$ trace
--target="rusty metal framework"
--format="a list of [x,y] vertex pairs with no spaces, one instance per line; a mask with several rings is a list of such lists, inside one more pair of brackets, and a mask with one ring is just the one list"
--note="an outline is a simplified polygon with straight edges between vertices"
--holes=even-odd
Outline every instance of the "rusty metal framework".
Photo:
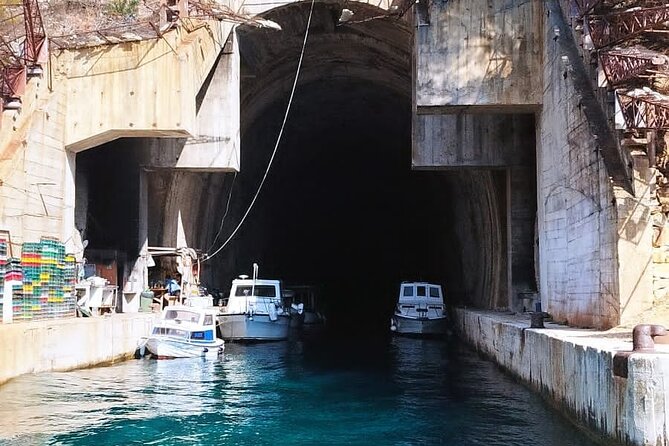
[[[618,104],[627,129],[634,130],[669,129],[669,97],[653,91],[647,87],[640,89],[635,87],[646,84],[649,79],[669,78],[669,57],[661,52],[648,49],[639,45],[639,35],[665,27],[669,19],[669,2],[648,1],[626,2],[619,0],[573,0],[572,7],[577,10],[583,21],[584,39],[584,48],[596,50],[599,63],[608,83],[615,91]],[[624,47],[625,42],[635,41],[634,46]],[[621,43],[623,47],[610,48]]]
[[19,30],[21,29],[24,22],[22,4],[19,2],[8,3],[3,5],[2,14],[0,22],[0,112],[6,108],[17,108],[20,104],[18,99],[24,91],[25,87],[26,73],[24,67],[22,55],[22,34]]
[[593,43],[595,47],[599,49],[624,41],[641,33],[650,30],[663,23],[669,21],[669,5],[659,6],[660,7],[631,9],[606,15],[594,15],[586,17]]
[[642,90],[639,89],[626,92],[617,92],[617,96],[626,125],[627,129],[660,129],[664,130],[669,129],[669,96],[665,96],[645,88]]
[[23,0],[23,8],[25,35],[23,58],[27,67],[32,68],[39,66],[46,62],[48,57],[48,42],[37,0]]
[[47,61],[48,51],[48,42],[45,31],[37,0],[20,0],[15,2],[3,5],[3,10],[5,14],[0,22],[0,75],[0,102],[3,108],[17,108],[20,104],[20,97],[24,93],[28,76],[31,72],[36,73],[38,68]]
[[572,4],[578,12],[581,17],[587,14],[604,1],[602,0],[572,0]]
[[600,64],[606,76],[608,82],[611,86],[615,87],[625,82],[629,81],[650,70],[669,74],[669,57],[661,53],[641,47],[631,47],[629,48],[618,48],[608,51],[600,51],[599,56]]

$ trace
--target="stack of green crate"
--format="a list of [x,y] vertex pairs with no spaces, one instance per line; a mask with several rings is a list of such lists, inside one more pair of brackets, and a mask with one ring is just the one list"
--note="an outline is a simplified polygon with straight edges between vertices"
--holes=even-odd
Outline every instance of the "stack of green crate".
[[[42,281],[40,277],[42,260],[41,243],[35,243],[27,242],[23,244],[21,262],[24,272],[24,277],[22,291],[22,300],[20,320],[24,320],[41,319],[42,310]],[[16,305],[15,307],[15,315],[16,313]]]
[[76,279],[76,260],[73,254],[66,254],[64,262],[64,285],[63,290],[64,300],[63,307],[66,314],[72,316],[76,315],[76,293],[75,289]]
[[22,283],[23,279],[23,273],[20,259],[16,258],[7,258],[4,275],[4,282],[13,282],[11,294],[12,294],[13,320],[21,320],[23,313]]
[[22,290],[22,302],[23,320],[30,320],[51,319],[75,316],[75,300],[74,286],[76,274],[76,266],[74,257],[65,255],[65,245],[57,240],[52,238],[43,237],[39,243],[24,243],[21,261],[24,268],[24,274]]

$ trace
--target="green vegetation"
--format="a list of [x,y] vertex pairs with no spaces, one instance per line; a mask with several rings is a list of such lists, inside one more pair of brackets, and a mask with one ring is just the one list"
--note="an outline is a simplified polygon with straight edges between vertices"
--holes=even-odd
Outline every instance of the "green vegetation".
[[137,12],[140,0],[111,0],[107,7],[108,13],[119,16],[125,16],[123,17],[133,16],[137,14]]

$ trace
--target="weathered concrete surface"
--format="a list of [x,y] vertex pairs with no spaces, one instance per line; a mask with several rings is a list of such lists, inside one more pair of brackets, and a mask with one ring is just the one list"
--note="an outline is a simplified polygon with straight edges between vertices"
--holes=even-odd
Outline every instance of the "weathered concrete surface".
[[[652,222],[648,219],[652,175],[647,167],[636,163],[636,196],[611,182],[613,173],[606,161],[603,146],[606,138],[593,127],[593,109],[585,107],[587,96],[594,96],[588,79],[582,80],[583,62],[575,51],[576,43],[567,22],[567,2],[554,1],[546,2],[544,46],[544,83],[543,106],[538,125],[537,169],[539,286],[543,308],[558,320],[580,327],[610,328],[628,320],[650,305],[652,300],[652,274],[649,267],[652,254],[651,237]],[[554,29],[560,29],[559,37],[555,35]]]
[[[65,139],[64,144],[67,149],[76,152],[125,136],[146,137],[181,137],[198,136],[197,110],[196,97],[215,64],[232,27],[231,23],[212,21],[202,23],[194,29],[184,26],[155,39],[89,48],[63,51],[54,58],[55,76],[59,89],[64,81],[66,85],[68,106]],[[95,107],[90,107],[90,100],[95,100]]]
[[473,106],[495,110],[535,109],[542,102],[542,26],[543,2],[536,0],[500,0],[486,1],[453,0],[446,2],[428,2],[430,24],[416,29],[415,74],[415,100],[418,113],[453,112],[453,107],[466,107]]
[[554,324],[546,324],[546,329],[530,329],[528,317],[514,316],[497,313],[456,309],[454,323],[463,338],[481,352],[491,357],[504,368],[564,408],[570,416],[604,436],[631,445],[662,445],[668,442],[666,427],[669,423],[669,345],[656,345],[657,354],[634,353],[627,359],[628,378],[614,375],[613,357],[618,351],[631,351],[631,333],[612,333],[570,328]]
[[[366,5],[370,5],[386,11],[391,9],[391,6],[395,3],[399,3],[392,0],[368,0],[366,1],[349,1],[344,4],[333,2],[328,2],[338,6],[338,12],[345,7],[354,13],[352,20],[354,21],[363,19],[368,16],[358,8]],[[296,3],[300,0],[275,0],[271,1],[261,0],[247,0],[243,2],[243,12],[252,15],[263,15],[269,11],[274,10],[293,3]],[[332,19],[338,19],[338,15]]]
[[44,76],[30,79],[21,111],[5,111],[0,129],[0,229],[10,230],[15,254],[23,241],[34,241],[43,236],[55,237],[65,242],[70,252],[82,252],[80,234],[75,228],[75,195],[79,195],[79,202],[86,201],[85,191],[75,187],[76,152],[119,137],[149,137],[182,136],[181,140],[170,138],[158,140],[156,152],[163,154],[161,167],[210,172],[237,170],[239,166],[239,54],[234,43],[221,55],[232,24],[218,21],[194,22],[202,25],[195,28],[181,26],[153,40],[62,51],[53,56]]
[[455,254],[460,260],[462,270],[457,273],[461,274],[462,289],[449,288],[449,294],[457,302],[482,308],[503,309],[508,308],[510,298],[507,280],[508,274],[508,264],[507,260],[508,246],[507,234],[504,228],[506,217],[503,206],[504,184],[507,178],[502,172],[481,172],[467,171],[458,173],[453,179],[453,185],[465,199],[455,200],[450,204],[453,209],[455,235],[458,241]]
[[[41,236],[53,236],[65,241],[71,241],[73,237],[74,185],[73,159],[63,149],[66,100],[65,90],[50,92],[46,76],[42,78],[35,78],[29,81],[21,112],[5,111],[3,118],[3,124],[0,128],[0,229],[10,230],[13,243],[19,245],[24,241],[36,241]],[[14,246],[14,255],[19,254],[16,250],[18,246]]]
[[433,168],[443,169],[467,167],[488,168],[508,167],[519,164],[519,152],[524,152],[526,148],[534,149],[534,120],[532,114],[460,114],[422,115],[413,115],[412,165],[413,169]]
[[116,314],[109,317],[85,318],[76,318],[0,325],[0,384],[22,374],[50,371],[63,371],[106,363],[127,358],[135,352],[138,340],[150,333],[155,314]]

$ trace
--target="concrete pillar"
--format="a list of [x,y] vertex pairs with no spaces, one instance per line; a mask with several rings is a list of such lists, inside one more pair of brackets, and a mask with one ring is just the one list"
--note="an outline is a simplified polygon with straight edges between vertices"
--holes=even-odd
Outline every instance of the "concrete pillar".
[[197,113],[197,135],[187,139],[176,162],[176,168],[193,170],[210,171],[239,171],[240,159],[240,64],[237,40],[232,33],[209,76],[198,94]]
[[141,168],[139,172],[138,187],[139,198],[138,201],[138,223],[137,228],[139,257],[134,261],[127,281],[122,291],[121,311],[125,313],[134,313],[139,311],[140,303],[140,295],[148,286],[148,187],[147,172]]
[[66,252],[73,253],[79,256],[82,256],[83,249],[81,237],[75,225],[76,188],[75,184],[76,172],[76,153],[65,150],[65,169],[63,177],[63,208],[61,232],[61,240],[65,243]]

